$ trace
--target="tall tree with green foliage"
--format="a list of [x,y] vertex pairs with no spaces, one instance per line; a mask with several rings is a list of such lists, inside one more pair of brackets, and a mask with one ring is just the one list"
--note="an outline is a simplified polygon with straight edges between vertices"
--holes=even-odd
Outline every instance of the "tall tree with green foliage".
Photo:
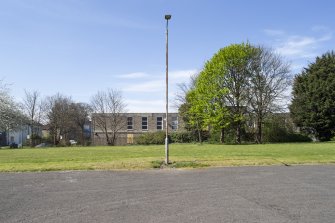
[[221,133],[220,141],[224,144],[224,129],[230,124],[229,115],[227,108],[224,102],[224,96],[228,93],[228,89],[224,87],[222,89],[215,80],[215,76],[208,72],[201,72],[197,80],[195,90],[191,91],[188,95],[188,99],[191,105],[189,111],[192,115],[193,119],[202,121],[201,123],[204,127],[210,125],[216,129],[220,129]]
[[248,101],[248,85],[250,77],[249,65],[252,54],[252,47],[247,43],[243,43],[241,44],[233,44],[221,49],[208,61],[206,63],[196,82],[197,107],[202,104],[207,122],[221,129],[221,140],[223,143],[224,129],[230,124],[236,125],[236,142],[241,144],[241,130]]
[[290,108],[291,115],[295,124],[303,130],[314,134],[317,139],[321,141],[327,141],[331,139],[335,129],[335,56],[334,52],[329,52],[319,57],[299,74],[295,78],[293,86],[292,101]]
[[184,104],[180,106],[179,111],[181,116],[186,124],[186,129],[195,131],[198,136],[198,140],[201,144],[202,140],[202,131],[205,126],[205,121],[204,123],[205,116],[203,104],[202,104],[200,100],[199,102],[197,96],[197,92],[193,89],[187,92],[185,99],[186,99]]

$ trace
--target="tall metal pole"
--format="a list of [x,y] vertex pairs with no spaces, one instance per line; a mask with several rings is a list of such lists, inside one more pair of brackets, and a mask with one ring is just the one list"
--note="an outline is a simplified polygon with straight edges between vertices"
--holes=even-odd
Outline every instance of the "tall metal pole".
[[169,149],[168,132],[168,20],[171,19],[171,15],[165,15],[166,23],[166,120],[165,127],[166,131],[165,146],[165,163],[166,165],[169,164]]

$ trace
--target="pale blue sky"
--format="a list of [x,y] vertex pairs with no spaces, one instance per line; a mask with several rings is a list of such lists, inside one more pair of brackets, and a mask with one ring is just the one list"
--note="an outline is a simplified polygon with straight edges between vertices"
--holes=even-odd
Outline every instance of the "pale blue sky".
[[128,112],[164,112],[165,88],[165,13],[173,14],[169,24],[169,39],[170,97],[172,101],[177,83],[187,81],[189,76],[201,69],[205,61],[221,48],[233,43],[248,41],[253,44],[261,44],[274,49],[292,63],[293,74],[298,72],[318,55],[334,49],[335,43],[334,33],[335,27],[335,3],[331,0],[308,1],[294,0],[271,1],[267,0],[233,0],[229,1],[221,0],[121,0],[117,1],[107,0],[0,0],[0,78],[11,85],[11,93],[18,101],[24,96],[24,90],[38,90],[43,96],[50,96],[58,92],[72,97],[75,101],[89,102],[90,97],[98,91],[112,88],[121,90],[128,105]]

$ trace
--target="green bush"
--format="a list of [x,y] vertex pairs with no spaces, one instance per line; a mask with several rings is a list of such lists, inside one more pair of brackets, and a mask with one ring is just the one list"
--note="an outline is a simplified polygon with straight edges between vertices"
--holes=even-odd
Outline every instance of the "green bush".
[[278,119],[273,119],[265,123],[263,134],[263,141],[266,142],[309,142],[312,140],[309,137],[301,134],[294,133],[293,130],[292,126],[283,124],[284,123],[286,123],[282,120]]
[[212,129],[210,132],[208,140],[208,143],[213,144],[220,144],[220,131],[219,131]]
[[304,142],[308,142],[313,141],[309,137],[304,135],[293,133],[286,132],[281,129],[279,130],[274,130],[265,134],[264,135],[264,142]]
[[311,138],[305,135],[293,133],[291,133],[287,136],[289,137],[286,139],[290,140],[286,142],[311,142],[312,140]]
[[[224,143],[227,144],[236,144],[236,132],[235,128],[231,128],[233,127],[229,128],[226,128],[224,132]],[[209,135],[208,139],[208,143],[213,144],[221,144],[220,137],[221,139],[221,131],[222,130],[212,129]],[[241,128],[241,139],[243,143],[248,143],[253,142],[253,134],[251,133],[246,132],[244,128]]]
[[165,144],[165,133],[164,131],[160,131],[158,132],[149,132],[142,134],[141,135],[136,137],[136,141],[135,139],[136,144],[144,145],[155,144],[161,144],[161,145]]
[[164,163],[164,161],[156,160],[155,161],[151,161],[151,164],[152,168],[156,168],[157,170],[157,168],[161,168]]
[[[166,136],[164,131],[161,131],[157,132],[148,132],[136,137],[136,144],[144,145],[155,144],[165,144],[165,138]],[[184,131],[186,132],[173,132],[169,134],[169,142],[172,143],[187,143],[196,142],[197,140],[197,135],[195,135],[195,133],[190,131],[190,132]]]
[[190,132],[191,131],[187,132],[186,131],[184,132],[172,132],[170,135],[172,144],[173,143],[189,143],[194,142],[196,141],[196,137],[195,137],[194,133]]

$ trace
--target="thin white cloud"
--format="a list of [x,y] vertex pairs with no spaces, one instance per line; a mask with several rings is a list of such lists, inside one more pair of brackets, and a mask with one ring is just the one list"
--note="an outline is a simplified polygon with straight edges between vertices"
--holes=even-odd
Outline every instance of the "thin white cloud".
[[331,33],[331,31],[328,27],[320,25],[316,26],[313,26],[311,30],[315,32],[318,32]]
[[[150,93],[155,92],[160,92],[164,91],[165,87],[165,74],[157,75],[151,75],[146,73],[140,72],[135,72],[137,73],[133,73],[124,75],[120,75],[119,77],[125,79],[132,79],[138,78],[136,83],[129,83],[123,85],[125,86],[121,89],[125,92],[136,92],[141,93],[146,92]],[[191,76],[193,75],[198,71],[194,69],[190,69],[188,70],[178,70],[169,72],[169,85],[170,89],[173,89],[176,84],[179,83],[188,82]]]
[[147,81],[145,80],[141,82],[134,84],[130,84],[126,87],[125,87],[121,89],[125,92],[139,92],[137,93],[144,92],[158,92],[164,89],[165,84],[166,83],[160,80]]
[[142,72],[135,72],[133,73],[118,75],[119,78],[124,79],[136,79],[150,77],[150,75],[146,73]]
[[269,29],[263,30],[267,35],[274,38],[274,47],[276,51],[282,55],[291,59],[304,58],[313,58],[317,56],[320,52],[318,50],[323,43],[332,39],[333,35],[331,31],[325,27],[317,26],[319,27],[313,27],[312,30],[314,33],[314,35],[307,36],[305,35],[291,35],[281,30],[273,30]]
[[[121,87],[121,90],[126,93],[127,97],[133,100],[128,99],[126,101],[129,112],[165,112],[165,92],[166,88],[165,84],[165,73],[162,72],[154,75],[154,74],[139,72],[137,73],[123,75],[126,81],[122,83],[123,87]],[[177,90],[177,83],[188,82],[191,76],[198,72],[196,69],[190,69],[186,70],[173,70],[169,72],[169,110],[174,113],[176,110],[173,105],[174,96]],[[127,81],[133,77],[141,77],[145,77],[136,79],[136,83]]]
[[195,69],[192,69],[188,70],[180,70],[169,72],[169,76],[172,83],[178,83],[185,82],[189,81],[190,77],[196,73],[199,72]]
[[276,51],[282,55],[285,56],[292,56],[304,58],[310,58],[315,56],[314,50],[315,46],[320,40],[313,37],[294,36],[290,36],[276,47]]
[[130,99],[126,100],[127,103],[137,105],[144,105],[157,104],[161,104],[165,101],[161,100],[139,100]]
[[321,42],[331,40],[333,36],[331,33],[329,33],[325,35],[320,38],[319,37],[319,41],[323,41]]

